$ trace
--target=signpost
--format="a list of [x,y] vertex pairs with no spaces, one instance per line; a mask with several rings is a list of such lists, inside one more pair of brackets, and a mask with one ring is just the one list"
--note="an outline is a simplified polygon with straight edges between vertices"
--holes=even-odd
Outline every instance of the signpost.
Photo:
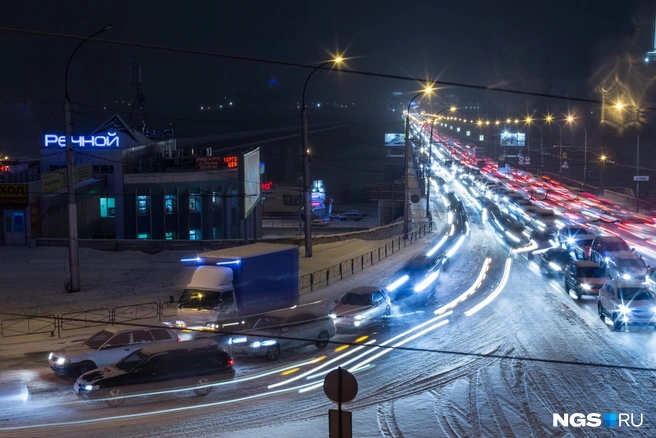
[[329,410],[329,438],[352,438],[352,413],[348,411],[342,411],[342,403],[347,403],[353,400],[357,394],[358,390],[357,379],[348,371],[339,367],[326,375],[323,386],[324,391],[327,397],[338,404],[338,410]]

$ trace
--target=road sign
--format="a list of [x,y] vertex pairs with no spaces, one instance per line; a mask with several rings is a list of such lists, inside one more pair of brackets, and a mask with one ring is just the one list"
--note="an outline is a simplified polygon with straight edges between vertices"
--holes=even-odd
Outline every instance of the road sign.
[[530,156],[527,155],[524,159],[526,167],[527,166],[531,165],[530,164]]
[[566,161],[563,161],[562,168],[565,169],[569,169],[569,167]]
[[524,157],[523,156],[519,156],[519,165],[524,165],[525,163]]
[[350,372],[340,367],[327,374],[324,380],[323,388],[326,395],[332,401],[340,404],[343,403],[347,403],[353,400],[357,394],[358,390],[358,386],[357,381],[354,376]]
[[633,177],[634,181],[649,181],[649,176],[635,176]]

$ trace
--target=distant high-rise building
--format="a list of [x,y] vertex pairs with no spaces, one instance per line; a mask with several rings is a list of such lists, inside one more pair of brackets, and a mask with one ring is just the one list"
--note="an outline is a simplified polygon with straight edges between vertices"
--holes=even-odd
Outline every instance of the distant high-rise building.
[[654,29],[654,34],[653,36],[651,48],[652,50],[647,52],[645,59],[645,62],[648,63],[656,61],[656,7],[654,7],[653,17]]

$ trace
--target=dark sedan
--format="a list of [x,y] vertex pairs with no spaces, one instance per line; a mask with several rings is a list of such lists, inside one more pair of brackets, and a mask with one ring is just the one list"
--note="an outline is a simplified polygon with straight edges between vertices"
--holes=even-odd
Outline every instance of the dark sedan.
[[540,254],[538,261],[542,275],[549,276],[558,275],[562,275],[564,270],[572,260],[568,250],[558,247],[554,247]]

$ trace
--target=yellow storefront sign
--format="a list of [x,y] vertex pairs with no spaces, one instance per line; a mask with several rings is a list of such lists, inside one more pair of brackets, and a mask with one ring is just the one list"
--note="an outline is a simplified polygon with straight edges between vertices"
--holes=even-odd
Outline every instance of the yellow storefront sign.
[[[53,193],[66,187],[66,177],[67,173],[65,169],[41,174],[42,190],[43,194]],[[74,178],[75,184],[93,178],[93,166],[91,162],[74,166]]]

